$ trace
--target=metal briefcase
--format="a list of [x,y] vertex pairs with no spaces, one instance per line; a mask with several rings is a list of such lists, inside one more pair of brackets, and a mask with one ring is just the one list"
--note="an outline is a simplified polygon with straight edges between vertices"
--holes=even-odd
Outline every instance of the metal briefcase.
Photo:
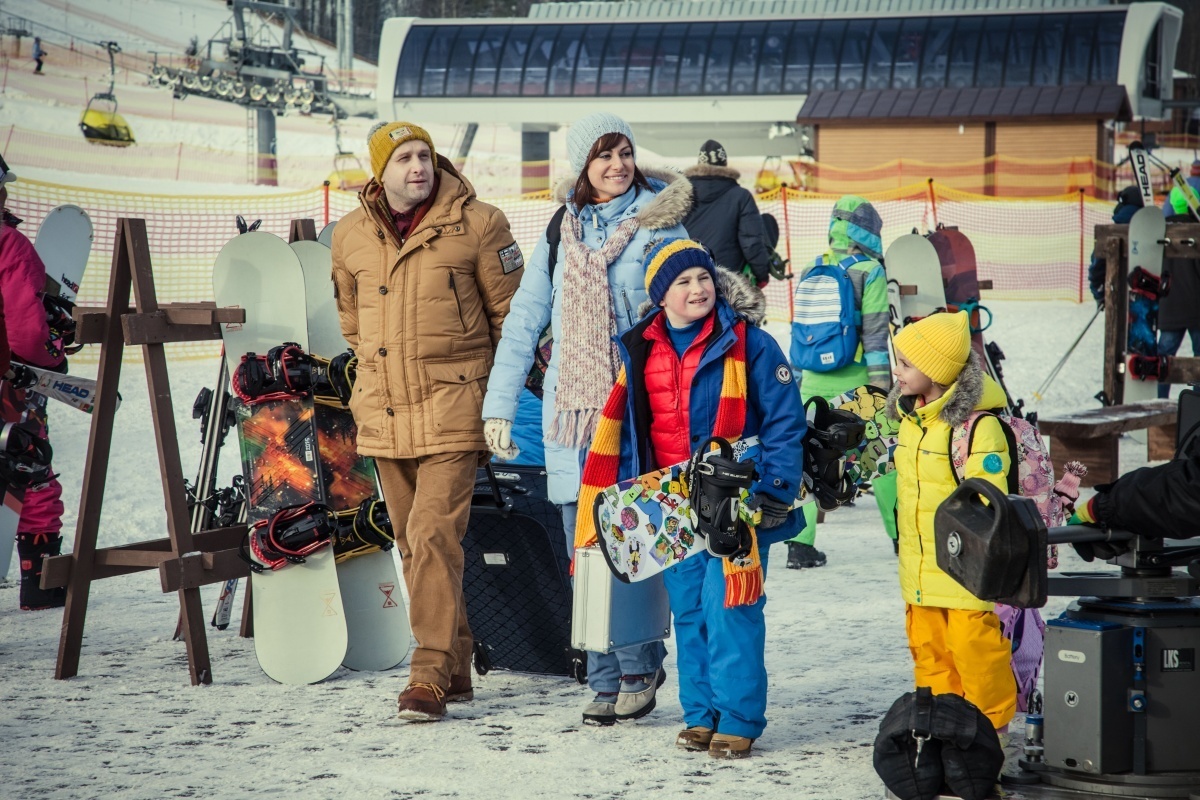
[[670,634],[670,614],[667,591],[661,574],[640,582],[624,583],[611,573],[599,547],[578,548],[575,552],[575,565],[571,638],[572,647],[588,651],[606,653],[623,648],[668,638]]

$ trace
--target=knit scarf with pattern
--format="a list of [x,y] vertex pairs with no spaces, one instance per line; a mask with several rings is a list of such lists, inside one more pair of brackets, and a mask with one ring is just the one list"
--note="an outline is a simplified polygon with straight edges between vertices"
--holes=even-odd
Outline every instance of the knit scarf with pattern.
[[[575,547],[593,546],[598,541],[594,509],[596,496],[619,480],[621,435],[628,398],[628,383],[626,373],[622,367],[603,407],[583,470],[578,502],[579,511],[575,533]],[[712,435],[732,441],[741,438],[746,418],[747,388],[745,321],[739,320],[734,324],[735,342],[724,357],[722,383]],[[763,576],[755,529],[750,526],[752,540],[751,553],[739,560],[723,559],[723,565],[726,587],[725,608],[753,604],[762,596]]]
[[556,390],[555,415],[548,432],[550,440],[577,450],[584,449],[593,437],[607,394],[618,372],[619,359],[613,339],[617,333],[615,315],[608,277],[608,266],[621,255],[641,225],[635,217],[623,221],[600,249],[592,249],[583,242],[583,225],[577,217],[569,213],[563,216],[562,233],[565,261],[562,289],[562,341],[555,344],[560,350],[558,361],[559,372]]

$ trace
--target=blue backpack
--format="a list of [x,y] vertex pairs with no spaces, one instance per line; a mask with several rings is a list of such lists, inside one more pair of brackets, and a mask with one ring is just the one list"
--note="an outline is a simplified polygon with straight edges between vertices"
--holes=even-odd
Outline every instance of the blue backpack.
[[856,302],[854,286],[848,274],[849,267],[870,259],[867,255],[857,254],[847,257],[836,265],[826,264],[820,256],[797,283],[794,294],[792,331],[790,357],[794,367],[815,372],[829,372],[853,363],[859,344],[858,329],[861,322],[861,313]]

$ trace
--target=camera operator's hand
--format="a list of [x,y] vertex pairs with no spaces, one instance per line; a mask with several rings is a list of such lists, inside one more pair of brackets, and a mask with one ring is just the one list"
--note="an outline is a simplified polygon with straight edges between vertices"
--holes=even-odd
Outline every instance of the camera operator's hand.
[[1090,563],[1096,559],[1107,561],[1129,551],[1131,547],[1131,541],[1113,541],[1111,542],[1090,542],[1072,543],[1076,553],[1086,562]]

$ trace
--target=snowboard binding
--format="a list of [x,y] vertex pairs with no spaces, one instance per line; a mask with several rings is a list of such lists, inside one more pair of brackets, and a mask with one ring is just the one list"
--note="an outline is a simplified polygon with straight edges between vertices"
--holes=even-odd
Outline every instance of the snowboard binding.
[[271,401],[312,396],[314,402],[341,408],[348,405],[356,373],[357,359],[350,350],[338,356],[332,362],[318,356],[306,353],[297,343],[286,342],[281,345],[271,348],[266,355],[247,353],[234,373],[232,383],[235,394],[248,405]]
[[[747,491],[757,476],[753,462],[739,462],[735,460],[732,447],[726,439],[711,437],[694,452],[683,473],[692,509],[696,512],[699,532],[705,536],[707,550],[717,558],[739,559],[749,555],[752,545],[751,531],[741,514],[743,489]],[[713,444],[717,445],[717,450],[710,449]]]
[[0,480],[12,486],[24,488],[36,487],[48,482],[57,476],[51,472],[52,447],[48,441],[39,437],[35,428],[29,423],[5,423],[0,429]]
[[50,343],[67,356],[74,355],[82,349],[83,345],[75,342],[77,324],[72,315],[75,303],[65,298],[42,293],[41,297],[50,334]]
[[249,529],[239,548],[239,557],[248,564],[253,572],[261,573],[267,570],[275,571],[288,565],[305,563],[306,557],[331,544],[336,524],[333,513],[326,505],[310,502],[301,505],[291,506],[280,509],[267,519],[254,523]]
[[337,522],[335,549],[338,562],[369,553],[382,551],[386,552],[394,547],[395,541],[394,531],[384,501],[379,499],[367,499],[356,508],[334,512]]
[[1168,282],[1161,277],[1150,272],[1139,266],[1130,271],[1128,278],[1129,288],[1135,292],[1139,292],[1154,298],[1159,298],[1167,293]]
[[1148,381],[1152,380],[1162,383],[1167,382],[1170,368],[1170,356],[1147,356],[1132,354],[1129,358],[1128,365],[1129,373],[1138,379]]
[[804,441],[804,470],[806,481],[811,480],[810,490],[816,498],[821,511],[831,511],[851,501],[857,495],[858,485],[845,468],[845,456],[848,451],[861,445],[866,432],[866,422],[852,412],[831,407],[823,397],[813,396],[805,404],[806,416],[811,406],[813,410]]

